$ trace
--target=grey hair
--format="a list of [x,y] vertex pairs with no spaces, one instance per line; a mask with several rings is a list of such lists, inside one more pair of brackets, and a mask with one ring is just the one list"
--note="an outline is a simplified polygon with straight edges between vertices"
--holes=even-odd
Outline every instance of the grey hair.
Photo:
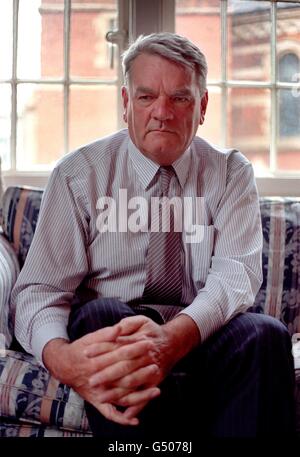
[[199,48],[188,39],[177,34],[166,32],[161,33],[155,33],[144,36],[142,35],[138,37],[122,55],[122,63],[124,80],[125,84],[128,84],[130,75],[131,65],[135,58],[142,54],[158,55],[167,59],[173,62],[176,62],[185,67],[194,70],[197,77],[201,97],[206,90],[207,64],[206,58]]

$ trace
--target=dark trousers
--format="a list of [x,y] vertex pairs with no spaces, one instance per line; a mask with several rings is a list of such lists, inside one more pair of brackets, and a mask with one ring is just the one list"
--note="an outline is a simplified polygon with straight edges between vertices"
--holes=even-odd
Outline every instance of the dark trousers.
[[[149,403],[140,414],[140,426],[122,426],[106,419],[90,404],[86,403],[87,416],[94,436],[100,436],[104,438],[134,439],[185,438],[194,435],[198,437],[222,437],[293,436],[295,428],[294,371],[290,337],[285,327],[277,320],[269,316],[247,312],[237,316],[178,363],[160,386],[161,395]],[[69,334],[72,341],[86,334],[119,322],[122,318],[135,315],[134,311],[127,305],[116,299],[105,298],[91,301],[71,312],[69,324]]]

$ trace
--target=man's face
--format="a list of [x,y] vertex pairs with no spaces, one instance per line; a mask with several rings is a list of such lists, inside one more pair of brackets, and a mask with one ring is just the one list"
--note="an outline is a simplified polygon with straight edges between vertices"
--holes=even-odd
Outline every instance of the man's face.
[[122,87],[122,93],[124,108],[124,119],[128,124],[129,134],[134,144],[143,154],[161,165],[170,165],[187,149],[196,133],[198,126],[203,123],[208,99],[207,91],[201,99],[195,73],[176,63],[156,55],[142,54],[132,62],[129,80],[129,88]]

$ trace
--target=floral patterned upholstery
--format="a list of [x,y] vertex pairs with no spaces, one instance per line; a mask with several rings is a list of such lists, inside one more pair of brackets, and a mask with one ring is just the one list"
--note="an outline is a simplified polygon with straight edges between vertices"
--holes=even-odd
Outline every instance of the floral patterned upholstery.
[[[11,350],[6,350],[0,347],[0,436],[91,436],[82,400],[73,390],[51,377],[48,372],[39,365],[32,356]],[[256,298],[254,306],[256,312],[269,314],[281,320],[287,327],[291,335],[300,332],[300,198],[261,198],[260,202],[264,241],[262,262],[264,278],[262,286]],[[14,248],[21,268],[25,260],[36,226],[43,190],[17,187],[6,189],[3,200],[2,228],[5,236]],[[297,369],[296,376],[297,427],[300,436],[300,369]]]
[[4,234],[8,240],[13,246],[18,258],[21,268],[23,265],[26,257],[33,237],[37,222],[42,196],[44,190],[22,187],[9,187],[6,191],[3,197],[2,220],[2,227]]
[[[88,422],[85,414],[83,401],[72,389],[60,383],[41,367],[31,355],[11,350],[7,351],[0,344],[0,436],[33,436],[37,437],[46,436],[91,436]],[[21,268],[24,264],[36,227],[42,196],[44,190],[22,187],[9,187],[4,194],[1,220],[3,233],[1,237],[9,241],[15,252]],[[13,310],[4,310],[8,316]],[[11,322],[11,315],[7,318]]]
[[263,253],[262,257],[263,271],[263,283],[260,290],[257,294],[254,307],[256,312],[260,312],[274,316],[283,322],[287,327],[291,335],[300,332],[300,198],[283,198],[276,197],[272,198],[261,198],[260,204],[263,232]]
[[[20,423],[26,423],[30,425],[44,424],[49,425],[52,429],[52,434],[56,427],[63,432],[72,431],[79,434],[89,434],[89,427],[84,408],[84,403],[81,397],[71,389],[50,376],[49,372],[39,365],[31,355],[25,354],[19,352],[1,349],[0,358],[0,381],[1,415],[5,421],[19,419]],[[0,436],[6,432],[2,424],[2,433],[0,424]],[[21,433],[22,429],[14,428],[15,432]]]
[[18,260],[13,248],[6,238],[0,234],[0,348],[4,347],[8,348],[12,342],[13,338],[13,328],[14,324],[12,319],[13,311],[10,305],[10,297],[12,289],[15,283],[20,270]]

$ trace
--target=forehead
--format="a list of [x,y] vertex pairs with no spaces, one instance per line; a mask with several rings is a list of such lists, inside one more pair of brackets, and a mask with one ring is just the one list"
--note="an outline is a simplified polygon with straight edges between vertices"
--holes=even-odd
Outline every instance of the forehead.
[[168,85],[190,86],[197,82],[195,72],[191,69],[182,65],[178,62],[172,61],[156,54],[148,54],[144,53],[136,57],[132,63],[130,70],[130,82],[134,85],[155,85],[162,82]]

